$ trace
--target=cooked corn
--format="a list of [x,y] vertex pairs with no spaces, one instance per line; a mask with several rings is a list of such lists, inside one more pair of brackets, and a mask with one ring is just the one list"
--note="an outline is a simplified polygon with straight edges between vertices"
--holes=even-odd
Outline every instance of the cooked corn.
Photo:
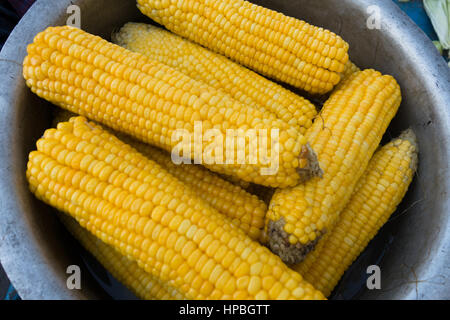
[[[236,176],[247,181],[274,187],[291,186],[308,177],[311,165],[315,158],[311,149],[307,147],[307,141],[296,128],[277,118],[272,114],[241,104],[229,96],[211,87],[196,81],[175,70],[138,53],[134,53],[76,28],[65,26],[61,27],[50,27],[36,36],[33,43],[27,47],[28,55],[24,61],[23,74],[30,89],[40,96],[66,109],[104,124],[116,130],[132,135],[140,140],[170,151],[181,144],[183,155],[204,163],[213,171]],[[229,129],[241,130],[245,133],[247,129],[266,131],[267,144],[265,149],[269,162],[265,162],[266,158],[260,155],[259,143],[253,148],[247,144],[244,148],[235,143],[229,147],[224,141]],[[198,134],[206,140],[210,129],[214,129],[214,136],[222,137],[204,145],[195,139],[194,126],[201,120]],[[189,134],[188,141],[174,141],[173,136],[177,129],[183,129]],[[267,175],[260,170],[275,167],[276,170]],[[238,153],[244,154],[243,162],[236,159]],[[224,160],[223,164],[216,164],[215,157]],[[259,155],[251,159],[255,153],[250,149],[256,149]],[[279,131],[279,139],[271,135]]]
[[348,58],[348,44],[335,34],[331,32],[277,12],[242,0],[137,0],[138,7],[144,14],[173,32],[226,56],[258,72],[267,76],[313,93],[324,93],[330,91],[340,80],[339,73],[343,71]]
[[128,23],[113,35],[114,42],[130,50],[144,54],[150,58],[165,64],[181,72],[194,79],[205,83],[228,94],[245,105],[257,106],[258,109],[270,111],[278,117],[292,125],[298,126],[302,135],[312,125],[312,121],[317,114],[315,106],[307,100],[238,64],[231,61],[225,57],[215,53],[158,27],[141,23]]
[[400,88],[393,77],[369,69],[354,74],[328,99],[313,125],[307,132],[307,137],[318,156],[319,162],[324,171],[323,179],[314,178],[293,188],[279,189],[272,198],[267,215],[269,222],[266,230],[270,239],[269,243],[271,250],[281,256],[284,261],[291,264],[300,262],[323,234],[330,230],[349,199],[358,180],[363,173],[385,130],[398,109],[401,99]]
[[188,299],[322,299],[323,295],[302,279],[300,275],[284,265],[281,260],[230,223],[227,219],[196,196],[194,191],[188,188],[154,162],[148,159],[83,117],[76,117],[67,122],[59,123],[57,129],[48,129],[37,143],[37,151],[30,152],[27,170],[27,177],[32,192],[41,200],[72,216],[84,227],[104,242],[138,263],[145,271],[170,284]]
[[[227,181],[200,165],[190,164],[184,164],[176,165],[171,160],[170,154],[144,143],[138,141],[126,135],[114,132],[110,132],[122,141],[128,144],[134,148],[149,159],[157,163],[171,174],[191,188],[199,191],[198,196],[208,203],[214,208],[226,216],[231,219],[232,223],[244,230],[252,239],[260,239],[262,229],[264,225],[264,218],[267,210],[267,206],[263,200],[259,200],[258,197]],[[67,121],[72,117],[77,115],[65,110],[61,109],[56,114],[53,124],[55,128],[60,121]]]
[[346,270],[363,250],[394,211],[404,196],[416,170],[418,161],[417,157],[418,149],[416,139],[413,131],[409,129],[392,141],[377,151],[371,160],[364,174],[360,179],[350,200],[340,215],[337,223],[334,228],[321,239],[314,250],[307,255],[304,261],[293,268],[300,273],[319,290],[328,296],[332,291]]
[[146,272],[135,262],[122,255],[117,251],[94,236],[89,232],[78,224],[74,219],[64,214],[60,214],[59,218],[72,235],[81,243],[83,247],[93,255],[103,267],[107,270],[120,282],[124,285],[134,294],[140,299],[151,300],[181,300],[186,298],[182,294],[168,284]]

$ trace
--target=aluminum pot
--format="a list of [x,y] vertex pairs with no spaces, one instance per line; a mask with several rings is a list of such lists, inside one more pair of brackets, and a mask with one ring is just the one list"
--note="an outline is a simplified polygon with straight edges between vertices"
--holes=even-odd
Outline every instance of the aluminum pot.
[[[390,299],[450,299],[450,210],[449,206],[450,178],[449,164],[450,154],[450,75],[449,68],[420,29],[389,0],[374,1],[370,0],[256,0],[257,3],[337,32],[350,44],[350,58],[362,68],[371,67],[396,77],[401,86],[404,99],[399,112],[386,135],[386,139],[411,126],[418,136],[421,153],[418,173],[399,209],[346,274],[333,294],[333,298]],[[66,23],[68,5],[75,4],[81,8],[81,28],[108,39],[111,31],[129,21],[149,21],[137,11],[134,0],[38,0],[17,25],[4,46],[0,56],[0,140],[0,260],[13,284],[23,299],[80,299],[112,297],[125,297],[121,289],[111,288],[110,280],[101,268],[85,255],[59,224],[52,209],[35,199],[26,186],[25,170],[28,152],[34,148],[35,142],[50,124],[53,107],[30,92],[22,77],[21,63],[26,53],[26,45],[31,42],[36,33],[51,25],[62,25]],[[80,265],[82,274],[82,290],[68,290],[66,269],[70,265]],[[381,272],[381,290],[367,290],[366,283],[368,265],[379,265]],[[367,24],[372,25],[376,17],[380,18],[380,28],[370,29]]]

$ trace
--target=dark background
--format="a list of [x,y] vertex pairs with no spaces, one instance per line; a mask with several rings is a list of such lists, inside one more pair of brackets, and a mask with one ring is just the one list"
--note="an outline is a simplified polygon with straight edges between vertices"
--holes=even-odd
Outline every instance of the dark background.
[[[0,0],[0,50],[14,27],[32,4],[35,0]],[[413,19],[432,40],[437,40],[437,37],[429,20],[423,8],[422,0],[414,0],[407,2],[400,2],[397,0],[392,0],[395,2]],[[10,283],[0,263],[0,300],[16,300],[21,299]]]

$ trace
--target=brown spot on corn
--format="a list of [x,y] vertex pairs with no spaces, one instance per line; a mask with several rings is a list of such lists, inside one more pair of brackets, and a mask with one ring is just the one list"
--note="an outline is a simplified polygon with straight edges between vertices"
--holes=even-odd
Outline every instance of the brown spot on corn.
[[[305,245],[300,243],[292,244],[289,240],[290,235],[283,229],[286,223],[283,218],[282,218],[277,221],[272,221],[268,220],[267,225],[267,236],[263,236],[263,239],[268,239],[268,244],[272,251],[279,255],[282,260],[287,264],[291,265],[295,263],[300,259],[303,260],[308,253],[312,250],[322,236],[320,235],[314,240]],[[323,233],[326,233],[326,230],[323,230]]]
[[313,177],[317,176],[318,177],[323,177],[323,171],[320,167],[317,157],[316,153],[312,149],[308,142],[306,145],[302,147],[302,151],[300,155],[300,159],[303,159],[307,164],[302,168],[298,168],[298,172],[300,176],[299,184],[307,181]]
[[277,254],[288,259],[290,263],[299,263],[314,245],[318,238],[333,226],[342,210],[349,199],[358,180],[363,173],[372,155],[376,149],[388,125],[398,109],[401,99],[400,89],[394,77],[383,75],[374,70],[368,69],[354,74],[336,91],[330,96],[313,125],[307,132],[307,138],[317,154],[320,166],[323,170],[323,178],[315,177],[306,182],[295,187],[277,190],[270,203],[267,219],[274,222],[269,234],[282,235],[269,241],[270,248]]

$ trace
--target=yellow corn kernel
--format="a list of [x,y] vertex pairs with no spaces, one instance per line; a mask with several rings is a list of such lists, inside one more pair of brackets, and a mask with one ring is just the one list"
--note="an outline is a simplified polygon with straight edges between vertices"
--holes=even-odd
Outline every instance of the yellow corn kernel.
[[[137,263],[146,272],[171,286],[188,299],[224,299],[231,298],[242,278],[252,277],[253,268],[245,269],[236,268],[244,261],[251,265],[264,264],[267,268],[265,275],[260,275],[260,283],[264,283],[264,278],[282,274],[275,282],[276,290],[266,289],[251,281],[240,290],[247,292],[249,300],[263,296],[269,299],[285,298],[296,299],[323,299],[323,295],[309,284],[297,273],[291,270],[266,248],[252,240],[226,218],[195,195],[195,191],[188,188],[156,163],[148,159],[95,124],[82,117],[74,117],[68,122],[58,124],[57,129],[48,129],[37,143],[37,150],[30,153],[26,173],[30,188],[37,198],[72,216],[85,228],[105,243]],[[225,248],[225,256],[218,255],[221,251],[212,252],[207,249],[215,243]],[[153,209],[142,215],[140,208],[148,201]],[[112,198],[109,194],[115,188],[126,196]],[[101,194],[94,191],[102,185],[107,186]],[[58,157],[65,150],[69,151],[65,157]],[[102,168],[99,172],[95,169],[99,164]],[[257,287],[260,291],[253,293]],[[86,165],[80,166],[86,160]]]
[[[417,167],[418,159],[418,148],[415,135],[412,130],[408,129],[397,138],[378,150],[371,160],[364,174],[359,180],[350,200],[340,215],[338,221],[332,230],[319,241],[315,249],[306,256],[305,260],[292,268],[301,274],[319,290],[328,296],[332,291],[346,270],[360,254],[382,226],[386,223],[404,196],[412,180]],[[380,185],[384,191],[381,195],[377,191]]]
[[[87,117],[121,132],[129,134],[140,140],[157,146],[169,151],[182,145],[183,156],[203,162],[209,159],[207,149],[218,151],[217,156],[226,155],[229,151],[236,158],[238,151],[245,156],[243,164],[234,159],[234,164],[211,163],[206,166],[216,172],[235,176],[243,180],[274,187],[291,186],[301,181],[305,163],[302,158],[310,159],[314,152],[306,146],[307,141],[297,128],[288,124],[271,113],[240,103],[228,95],[195,80],[159,62],[152,60],[141,54],[130,51],[76,28],[66,26],[62,27],[50,27],[36,36],[31,49],[23,64],[23,74],[27,84],[33,92],[65,109]],[[251,150],[234,142],[231,146],[224,142],[230,129],[245,131],[250,128],[265,132],[267,157],[280,159],[266,162],[264,156],[257,156],[255,163],[250,163]],[[215,134],[223,138],[222,144],[216,140],[210,143],[195,140],[194,137],[201,136],[206,141],[208,130],[215,128]],[[261,170],[270,168],[277,164],[273,174],[267,175]],[[199,121],[201,126],[194,135],[194,127]],[[183,140],[174,138],[176,133],[182,133]],[[273,136],[279,131],[279,138]],[[286,161],[282,159],[294,159],[294,161]],[[294,147],[290,146],[294,140]],[[184,138],[186,132],[188,137]]]
[[158,23],[177,34],[206,47],[258,72],[259,73],[313,93],[325,93],[331,90],[340,80],[339,73],[343,71],[348,58],[348,44],[335,34],[327,30],[313,26],[305,22],[243,0],[231,0],[226,2],[219,0],[171,0],[167,1],[151,0],[137,0],[139,10]]
[[113,42],[132,51],[141,53],[152,59],[165,64],[181,72],[194,79],[205,83],[228,94],[242,103],[258,107],[258,109],[270,111],[278,117],[292,125],[297,125],[302,135],[312,125],[312,121],[317,114],[315,106],[307,100],[240,65],[220,55],[158,27],[142,23],[126,23],[118,32],[113,34]]
[[[336,91],[330,96],[313,125],[307,132],[307,137],[317,154],[320,165],[324,172],[322,179],[316,177],[293,188],[279,189],[272,198],[267,216],[268,222],[267,230],[270,235],[269,243],[271,250],[281,256],[283,260],[291,264],[300,262],[313,247],[321,236],[330,230],[350,197],[358,180],[363,173],[384,132],[398,109],[401,99],[400,88],[393,77],[381,74],[374,70],[368,69],[354,74]],[[286,223],[294,225],[294,231],[290,234],[283,228]]]
[[60,213],[59,218],[72,235],[81,243],[83,247],[93,255],[103,267],[111,273],[117,280],[123,284],[134,294],[140,299],[151,300],[181,300],[186,298],[168,283],[164,282],[148,273],[138,266],[138,264],[120,253],[110,246],[104,243],[78,224],[74,219]]

